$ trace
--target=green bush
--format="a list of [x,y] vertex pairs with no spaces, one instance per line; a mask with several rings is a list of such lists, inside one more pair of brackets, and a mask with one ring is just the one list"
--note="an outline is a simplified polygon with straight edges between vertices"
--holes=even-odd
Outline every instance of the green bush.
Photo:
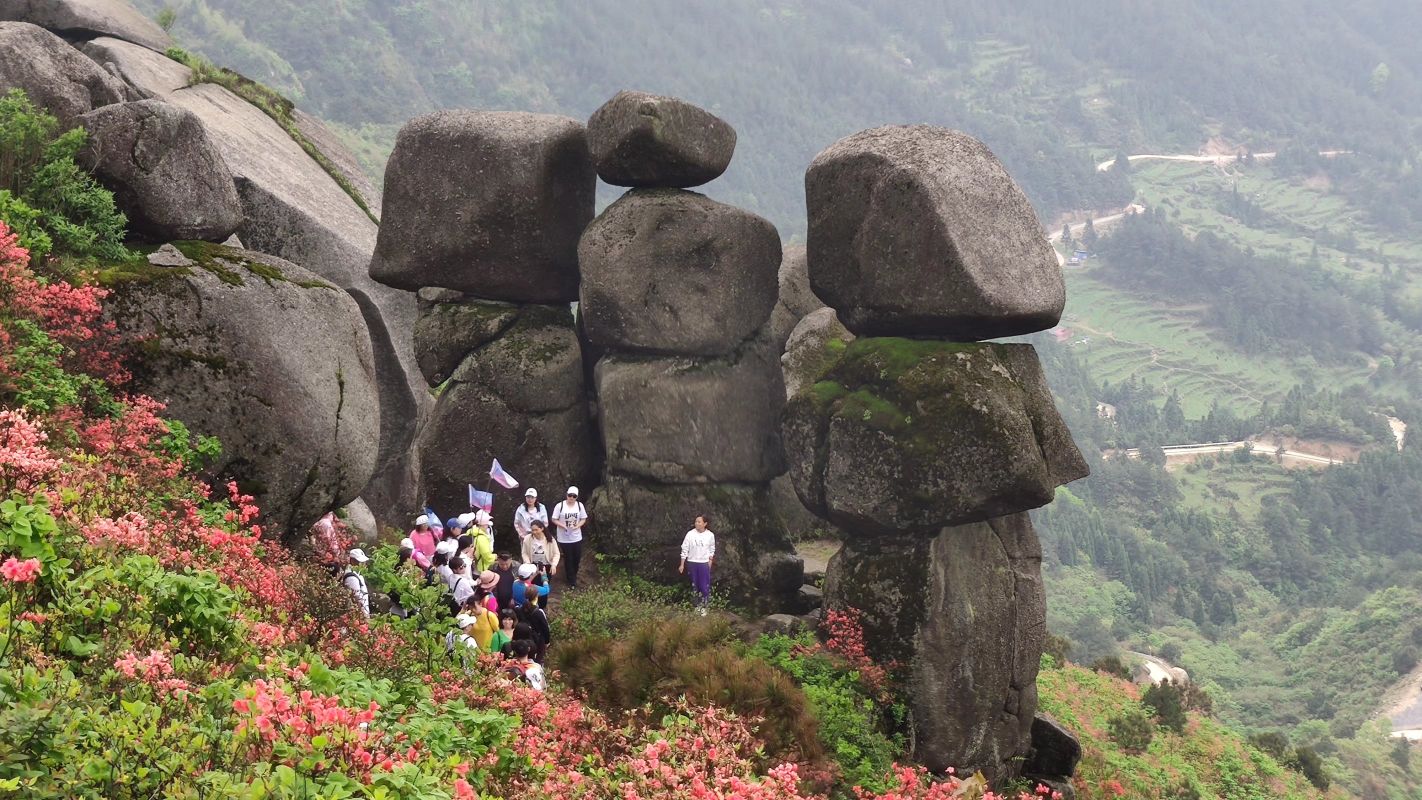
[[1294,756],[1287,765],[1298,770],[1316,787],[1322,790],[1327,790],[1331,782],[1325,769],[1321,758],[1312,747],[1300,747],[1295,750]]
[[1159,684],[1148,687],[1142,695],[1142,703],[1152,711],[1155,718],[1161,726],[1178,733],[1183,732],[1187,719],[1181,689],[1168,679]]
[[116,207],[112,194],[97,183],[92,176],[79,167],[75,160],[87,141],[86,131],[77,128],[61,134],[57,118],[34,105],[21,89],[13,89],[0,100],[0,214],[17,229],[36,260],[49,253],[82,259],[125,260],[133,256],[123,243],[127,219]]
[[1155,725],[1145,711],[1140,709],[1129,709],[1119,715],[1112,717],[1107,721],[1111,739],[1127,753],[1142,753],[1147,750],[1154,737]]

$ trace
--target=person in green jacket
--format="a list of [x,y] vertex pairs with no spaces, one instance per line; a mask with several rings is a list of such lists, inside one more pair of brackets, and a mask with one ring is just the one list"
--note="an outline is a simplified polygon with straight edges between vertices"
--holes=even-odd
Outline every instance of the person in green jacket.
[[512,608],[506,608],[499,613],[500,629],[493,634],[489,647],[490,651],[494,653],[501,653],[505,644],[512,641],[517,620],[516,614]]
[[474,570],[477,574],[489,569],[495,561],[493,546],[492,517],[486,512],[481,509],[476,515],[474,525],[470,530],[474,538],[472,559],[475,565]]

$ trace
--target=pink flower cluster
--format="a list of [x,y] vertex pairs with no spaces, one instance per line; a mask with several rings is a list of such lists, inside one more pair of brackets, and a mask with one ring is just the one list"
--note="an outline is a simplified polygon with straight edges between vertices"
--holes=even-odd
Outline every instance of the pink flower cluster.
[[184,695],[192,691],[192,686],[185,680],[175,677],[171,657],[166,651],[154,649],[141,658],[132,651],[126,652],[115,661],[115,669],[126,678],[148,684],[163,693],[178,695]]
[[0,410],[0,486],[9,491],[30,492],[36,487],[53,479],[62,462],[47,447],[48,436],[37,423],[29,419],[22,410]]
[[37,558],[30,558],[23,561],[11,556],[0,567],[0,575],[6,580],[13,583],[31,583],[39,577],[42,571],[42,562]]

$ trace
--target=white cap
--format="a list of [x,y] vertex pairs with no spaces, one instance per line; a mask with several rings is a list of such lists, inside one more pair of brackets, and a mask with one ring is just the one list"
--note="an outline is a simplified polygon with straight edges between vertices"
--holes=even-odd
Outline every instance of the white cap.
[[491,516],[486,511],[480,510],[475,516],[475,521],[480,527],[484,527],[490,524],[492,520]]
[[349,558],[356,563],[365,563],[370,560],[361,548],[356,548],[349,551]]
[[456,552],[458,546],[456,541],[451,539],[450,539],[439,542],[436,546],[436,553],[452,554]]
[[467,528],[469,524],[475,521],[476,515],[471,512],[465,512],[467,513],[460,514],[458,518],[460,525]]
[[456,617],[456,625],[461,629],[465,628],[477,621],[476,616],[465,614],[461,614]]
[[530,487],[525,491],[525,497],[531,497],[536,499],[538,496],[538,492],[536,488]]
[[400,543],[400,548],[405,549],[414,550],[414,544],[411,538],[407,537],[402,539]]
[[579,496],[579,490],[577,486],[569,486],[567,490],[566,494],[570,495]]
[[518,570],[518,577],[526,579],[531,578],[538,572],[538,565],[531,563],[525,563],[520,566]]
[[415,520],[415,526],[428,525],[430,521],[429,516],[424,514],[418,515]]

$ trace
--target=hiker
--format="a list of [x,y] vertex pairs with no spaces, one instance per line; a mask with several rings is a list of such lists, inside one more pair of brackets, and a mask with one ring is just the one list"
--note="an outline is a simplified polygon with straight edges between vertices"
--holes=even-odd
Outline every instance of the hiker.
[[565,500],[557,505],[552,514],[553,522],[557,528],[556,540],[561,553],[566,557],[565,580],[569,589],[576,589],[578,573],[582,552],[583,529],[589,518],[584,506],[579,500],[579,491],[577,486],[570,486],[567,491]]
[[552,576],[556,574],[560,556],[559,544],[547,538],[546,525],[541,521],[535,520],[531,523],[529,536],[522,541],[522,555],[524,564],[534,564],[542,574],[551,592]]
[[500,627],[496,616],[484,606],[482,602],[472,597],[461,607],[461,613],[456,620],[457,625],[463,633],[459,641],[470,649],[487,651],[495,631]]
[[518,561],[514,560],[510,552],[500,552],[490,570],[500,578],[497,588],[493,591],[501,609],[511,608],[513,604],[512,600],[513,588],[518,576],[518,571],[521,565]]
[[530,534],[533,521],[540,521],[545,527],[548,523],[548,516],[546,508],[542,504],[537,502],[538,494],[537,489],[530,487],[525,492],[524,501],[515,512],[514,519],[514,527],[520,538],[521,544]]
[[357,604],[365,617],[370,617],[369,592],[365,577],[355,567],[368,563],[369,559],[360,547],[348,551],[348,565],[341,577],[343,585],[350,591]]
[[427,582],[439,581],[447,588],[452,584],[452,572],[449,563],[454,555],[455,549],[454,543],[445,541],[438,544],[433,558],[431,562],[431,568],[427,576]]
[[517,622],[516,614],[512,608],[506,608],[498,613],[500,629],[493,634],[489,647],[490,652],[503,653],[504,646],[513,641]]
[[[446,580],[446,589],[451,592],[455,591],[462,579],[470,582],[472,591],[472,578],[469,573],[468,563],[461,557],[456,555],[449,558],[448,565],[449,575]],[[457,601],[462,604],[462,600]]]
[[513,658],[505,663],[504,672],[515,680],[521,680],[534,690],[540,692],[545,690],[545,678],[542,666],[531,659],[531,644],[524,640],[515,640],[511,645]]
[[488,609],[493,612],[497,613],[500,607],[494,592],[498,588],[499,578],[497,574],[490,570],[482,571],[478,578],[477,592]]
[[518,580],[512,585],[512,600],[515,608],[526,603],[535,603],[546,607],[545,599],[548,595],[551,588],[546,577],[540,574],[535,564],[524,564],[519,567]]
[[407,535],[413,546],[415,562],[422,568],[428,570],[431,566],[437,543],[436,535],[430,528],[428,515],[421,514],[415,520],[415,528]]
[[494,563],[492,519],[486,511],[481,510],[476,513],[473,527],[469,530],[473,533],[471,558],[476,570],[481,572],[488,569]]
[[530,626],[534,636],[533,641],[535,648],[533,653],[536,661],[543,663],[548,648],[551,643],[551,631],[546,614],[536,603],[529,602],[516,607],[515,611],[519,621]]
[[336,574],[342,566],[345,554],[336,527],[336,516],[334,511],[324,514],[313,526],[311,532],[311,542],[316,560],[332,574]]
[[423,579],[429,571],[414,560],[415,548],[412,540],[406,536],[400,543],[395,567],[397,572],[401,573],[412,579]]
[[700,616],[707,616],[711,590],[711,572],[715,554],[715,533],[707,529],[708,522],[705,515],[698,515],[694,521],[694,528],[686,533],[681,548],[681,560],[678,573],[689,574],[693,588],[700,596],[697,606]]

